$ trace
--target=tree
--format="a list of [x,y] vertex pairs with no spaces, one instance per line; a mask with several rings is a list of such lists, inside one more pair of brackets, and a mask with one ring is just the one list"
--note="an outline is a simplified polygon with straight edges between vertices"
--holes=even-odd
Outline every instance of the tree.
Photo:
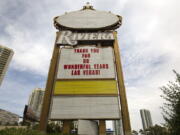
[[145,131],[141,129],[139,131],[140,135],[145,135]]
[[147,135],[169,135],[169,134],[166,128],[159,125],[154,125],[156,126],[151,127],[148,129],[147,130]]
[[139,132],[141,135],[169,135],[168,130],[166,128],[156,124],[156,125],[149,128],[145,130],[145,131],[141,129]]
[[160,96],[166,101],[163,105],[162,109],[163,113],[163,117],[166,123],[166,127],[167,126],[170,133],[170,135],[180,135],[180,74],[173,70],[176,76],[176,81],[174,82],[169,82],[166,86],[162,86],[160,89],[162,90],[163,94]]
[[132,130],[132,135],[138,135],[138,132],[134,130]]

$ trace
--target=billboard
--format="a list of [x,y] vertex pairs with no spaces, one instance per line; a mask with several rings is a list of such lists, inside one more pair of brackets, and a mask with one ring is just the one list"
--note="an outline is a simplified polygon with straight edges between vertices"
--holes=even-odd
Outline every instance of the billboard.
[[75,95],[88,95],[92,94],[99,95],[117,95],[118,93],[117,87],[116,85],[116,81],[114,80],[75,80],[77,81],[73,80],[66,81],[60,80],[62,81],[56,81],[55,86],[54,95],[70,95],[68,94]]
[[50,118],[55,120],[58,119],[119,119],[120,117],[119,106],[118,101],[118,97],[116,96],[98,96],[100,97],[94,96],[85,97],[81,96],[54,96],[53,99],[52,105]]
[[55,83],[54,82],[54,87],[50,117],[52,120],[61,119],[118,119],[120,118],[118,98],[118,92],[117,83],[115,79],[115,75],[114,56],[113,48],[111,46],[107,46],[101,47],[103,46],[89,45],[79,45],[75,47],[65,47],[61,48],[59,57]]
[[62,48],[60,54],[58,70],[57,75],[57,79],[102,79],[106,78],[107,79],[115,79],[115,73],[114,60],[114,56],[112,47],[101,47],[101,48],[94,46],[80,46],[82,47],[68,48]]
[[40,117],[30,106],[26,105],[25,106],[23,116],[24,121],[25,120],[34,121],[39,121],[39,117]]

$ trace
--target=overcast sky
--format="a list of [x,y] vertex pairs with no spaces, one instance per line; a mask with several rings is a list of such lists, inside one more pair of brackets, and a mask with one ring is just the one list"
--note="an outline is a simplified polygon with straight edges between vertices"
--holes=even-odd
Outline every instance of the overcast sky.
[[[101,10],[110,11],[123,17],[123,24],[118,30],[118,36],[121,53],[127,96],[129,107],[132,129],[138,129],[142,128],[139,109],[145,108],[150,110],[154,124],[159,124],[164,122],[161,113],[160,106],[162,106],[163,101],[160,97],[161,92],[159,88],[164,85],[169,81],[173,81],[175,77],[171,70],[174,69],[180,73],[180,26],[179,28],[180,20],[179,16],[180,12],[180,0],[95,0],[88,0],[96,9]],[[13,49],[15,53],[5,78],[0,88],[0,108],[16,113],[22,116],[24,105],[27,103],[29,95],[33,89],[39,87],[44,89],[46,80],[55,37],[56,30],[53,25],[53,18],[66,12],[82,9],[81,8],[88,1],[82,0],[12,0],[0,0],[0,44]]]

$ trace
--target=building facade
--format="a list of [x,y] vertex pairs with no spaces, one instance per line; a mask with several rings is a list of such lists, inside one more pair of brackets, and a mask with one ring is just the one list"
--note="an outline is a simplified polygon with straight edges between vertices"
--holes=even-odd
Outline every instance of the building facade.
[[1,85],[6,72],[9,64],[11,60],[14,53],[12,49],[6,48],[8,47],[2,46],[0,44],[0,85]]
[[44,94],[44,90],[40,88],[37,88],[33,90],[29,98],[28,105],[30,108],[31,106],[31,109],[35,112],[37,116],[40,116],[42,106]]
[[153,125],[151,116],[150,111],[145,109],[141,109],[140,112],[142,122],[143,128],[144,130],[149,128],[150,127],[154,126]]

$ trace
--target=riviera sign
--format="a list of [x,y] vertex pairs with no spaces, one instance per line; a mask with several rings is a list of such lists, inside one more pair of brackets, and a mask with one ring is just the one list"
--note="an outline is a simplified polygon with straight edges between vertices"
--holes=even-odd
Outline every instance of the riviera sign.
[[60,35],[57,40],[56,44],[65,45],[77,45],[78,41],[99,41],[99,40],[101,41],[114,40],[114,37],[112,32],[104,32],[88,33],[73,33],[70,31],[62,31],[60,34]]
[[66,48],[62,48],[61,51],[60,55],[59,64],[57,75],[57,79],[103,79],[103,78],[108,79],[114,79],[115,77],[115,69],[113,59],[114,59],[113,56],[114,56],[112,47],[106,47],[100,48],[93,46],[82,46],[84,47]]

